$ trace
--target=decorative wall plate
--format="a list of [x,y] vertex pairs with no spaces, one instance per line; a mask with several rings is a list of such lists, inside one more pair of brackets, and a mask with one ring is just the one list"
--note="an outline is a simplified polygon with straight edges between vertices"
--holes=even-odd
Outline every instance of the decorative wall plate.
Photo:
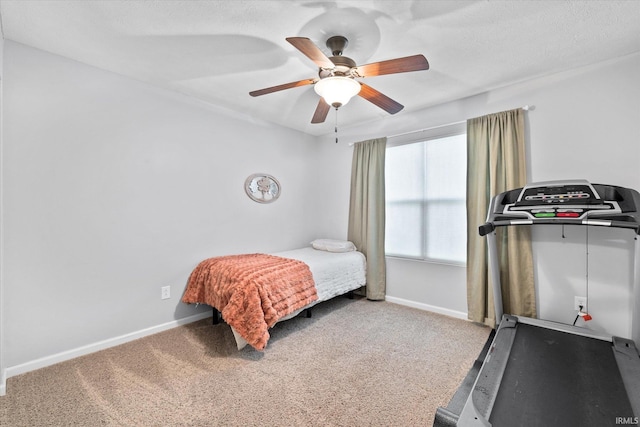
[[253,200],[260,203],[270,203],[274,201],[279,197],[281,189],[280,184],[277,179],[270,175],[262,173],[257,173],[249,176],[245,181],[245,190],[248,196]]

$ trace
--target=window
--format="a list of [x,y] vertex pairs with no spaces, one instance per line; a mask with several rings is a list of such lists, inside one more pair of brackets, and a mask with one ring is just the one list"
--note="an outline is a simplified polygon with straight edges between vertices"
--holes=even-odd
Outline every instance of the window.
[[385,249],[386,255],[431,261],[458,263],[466,263],[466,135],[463,127],[458,125],[439,130],[435,135],[428,136],[416,142],[389,144],[386,151],[386,224]]

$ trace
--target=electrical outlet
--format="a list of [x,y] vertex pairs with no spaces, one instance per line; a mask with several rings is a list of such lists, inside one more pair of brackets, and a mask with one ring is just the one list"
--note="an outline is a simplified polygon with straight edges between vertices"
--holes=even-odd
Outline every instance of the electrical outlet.
[[161,288],[161,299],[169,299],[170,297],[170,286],[166,286]]
[[580,306],[582,306],[582,311],[586,311],[587,306],[586,308],[587,299],[586,297],[576,296],[574,296],[574,310],[578,311],[579,309],[580,311]]

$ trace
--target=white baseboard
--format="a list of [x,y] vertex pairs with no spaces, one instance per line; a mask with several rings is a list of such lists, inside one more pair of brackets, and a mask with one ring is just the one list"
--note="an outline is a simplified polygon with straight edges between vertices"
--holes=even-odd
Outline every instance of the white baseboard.
[[162,324],[120,336],[101,341],[81,347],[38,359],[18,365],[6,368],[0,386],[0,395],[6,393],[6,379],[18,375],[46,367],[55,364],[122,344],[167,330],[179,326],[197,321],[211,316],[211,312],[208,311],[191,316]]
[[449,309],[413,301],[395,297],[387,296],[386,295],[385,300],[386,301],[397,304],[419,309],[445,315],[452,317],[461,319],[468,320],[468,316],[467,312],[462,312]]
[[6,395],[6,378],[4,370],[3,370],[1,371],[0,372],[0,396],[2,396]]

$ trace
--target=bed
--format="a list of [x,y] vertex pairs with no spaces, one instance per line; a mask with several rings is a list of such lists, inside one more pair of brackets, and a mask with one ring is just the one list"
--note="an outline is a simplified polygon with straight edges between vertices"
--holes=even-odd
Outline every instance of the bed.
[[214,308],[214,322],[218,311],[226,323],[230,325],[239,350],[248,345],[262,352],[266,346],[269,338],[268,330],[278,322],[292,318],[319,303],[350,292],[366,284],[366,260],[364,255],[356,250],[351,242],[327,239],[317,239],[312,242],[310,247],[268,254],[242,254],[210,258],[200,262],[191,274],[182,301],[186,303],[205,304]]

